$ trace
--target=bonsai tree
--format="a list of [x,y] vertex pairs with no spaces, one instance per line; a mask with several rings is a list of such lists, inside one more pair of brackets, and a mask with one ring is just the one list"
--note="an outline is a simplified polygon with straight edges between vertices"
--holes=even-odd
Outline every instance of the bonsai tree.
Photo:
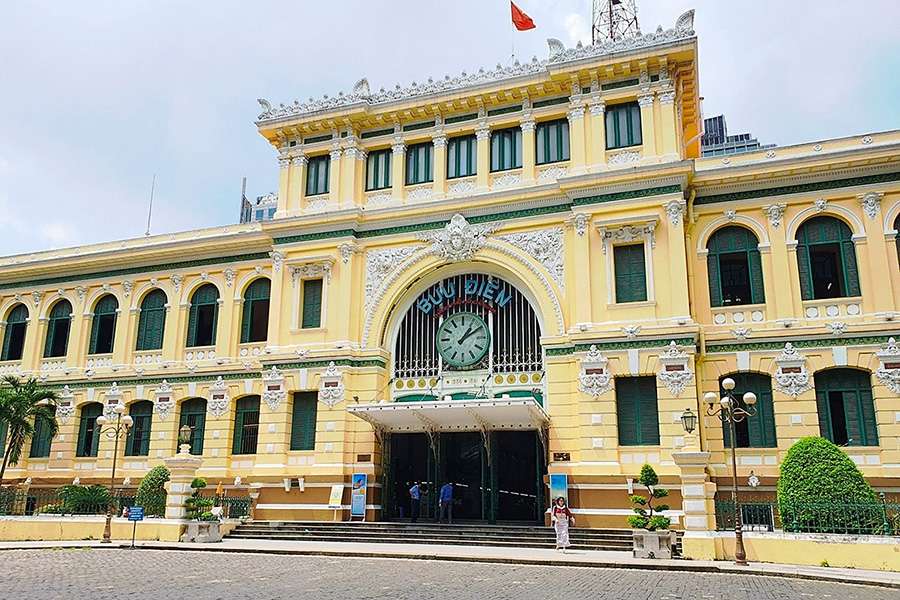
[[0,384],[0,421],[7,425],[7,446],[4,452],[0,466],[0,483],[1,485],[8,465],[16,465],[20,459],[25,442],[35,434],[35,424],[39,418],[51,439],[57,435],[58,425],[55,415],[55,408],[58,397],[55,392],[40,385],[37,379],[29,378],[23,383],[17,376],[6,376]]
[[884,524],[881,509],[881,504],[876,493],[866,481],[854,462],[840,448],[830,441],[820,437],[807,437],[796,442],[788,451],[780,467],[780,475],[777,487],[777,499],[784,531],[801,532],[837,532],[858,533],[873,532]]
[[667,530],[672,520],[659,513],[668,510],[669,506],[664,504],[653,506],[653,501],[666,497],[670,494],[667,489],[655,487],[660,483],[657,474],[649,464],[644,464],[641,469],[638,482],[648,489],[648,496],[636,495],[630,495],[630,500],[634,505],[633,510],[636,514],[628,517],[628,524],[635,529],[645,529],[649,531]]
[[141,481],[138,488],[135,499],[135,505],[142,506],[145,510],[145,514],[152,516],[164,516],[165,512],[166,496],[164,485],[170,478],[169,470],[163,465],[158,465],[149,471]]
[[214,499],[210,498],[203,498],[200,496],[201,490],[207,486],[206,479],[197,477],[193,479],[191,483],[191,487],[194,491],[191,497],[187,498],[185,502],[186,513],[187,519],[206,520],[213,520],[211,510],[214,504]]

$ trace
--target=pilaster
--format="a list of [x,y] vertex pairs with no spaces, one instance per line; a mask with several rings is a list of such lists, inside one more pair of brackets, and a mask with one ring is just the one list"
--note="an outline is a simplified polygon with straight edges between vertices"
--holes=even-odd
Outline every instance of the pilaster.
[[654,104],[655,93],[648,91],[641,93],[638,97],[638,102],[640,107],[641,117],[642,151],[643,158],[653,157],[657,155],[655,133]]
[[403,198],[403,192],[405,183],[404,176],[404,169],[406,146],[401,136],[398,133],[393,139],[391,159],[392,160],[391,177],[391,193],[392,197],[395,202],[401,202]]
[[442,128],[433,135],[433,198],[438,199],[443,198],[446,193],[447,169],[447,138]]
[[282,153],[278,159],[279,171],[278,202],[276,212],[281,215],[286,214],[288,210],[289,192],[289,184],[291,160],[286,154]]
[[[30,317],[26,332],[25,343],[23,347],[22,363],[23,369],[34,371],[39,370],[43,353],[43,340],[45,340],[48,326],[48,317]],[[38,307],[35,307],[31,314],[38,315]]]
[[710,453],[688,448],[684,451],[673,453],[673,459],[680,470],[685,536],[683,543],[685,556],[695,559],[715,559],[715,542],[706,536],[706,532],[716,531],[714,497],[717,485],[710,481],[707,472],[710,457]]
[[658,95],[659,105],[659,113],[661,134],[660,153],[665,156],[670,158],[676,160],[681,156],[677,145],[676,131],[677,121],[677,116],[675,108],[675,98],[676,94],[674,89],[669,88],[661,90]]
[[[330,150],[329,183],[329,200],[330,204],[336,207],[340,206],[341,198],[341,160],[342,152],[339,142],[335,141],[332,145]],[[350,190],[349,194],[353,195],[353,190]]]
[[129,332],[132,327],[132,323],[135,322],[130,311],[127,307],[127,298],[116,310],[116,323],[114,337],[112,358],[113,364],[120,365],[126,364],[131,353],[128,344],[130,336]]
[[895,242],[886,240],[883,231],[881,204],[884,193],[874,191],[858,195],[857,200],[861,206],[866,238],[865,244],[856,243],[857,250],[863,245],[868,258],[859,257],[858,264],[867,266],[859,269],[864,300],[870,298],[874,312],[886,313],[896,310],[889,278],[885,278],[882,274],[891,273],[888,252],[896,254]]
[[580,285],[581,282],[587,282],[591,280],[590,242],[590,215],[586,213],[577,213],[566,222],[570,225],[571,232],[569,242],[573,251],[565,254],[572,262],[571,269],[566,270],[572,273],[567,285],[572,289],[577,289],[579,293],[571,294],[572,301],[573,321],[576,327],[580,324],[592,322],[591,309],[592,304],[591,285]]
[[570,145],[570,156],[571,172],[574,174],[581,174],[586,172],[585,114],[585,108],[580,94],[573,95],[567,115],[569,125]]
[[308,160],[306,155],[301,152],[292,157],[290,169],[288,191],[288,199],[286,205],[287,214],[282,216],[288,216],[298,214],[302,207],[305,194],[305,179]]
[[[799,307],[800,292],[798,275],[792,267],[796,265],[796,250],[790,251],[786,239],[786,230],[783,224],[784,213],[786,208],[785,204],[773,204],[763,207],[763,212],[768,218],[769,249],[761,255],[763,268],[764,288],[767,306],[774,308],[773,312],[767,315],[768,320],[788,319],[801,314]],[[798,306],[793,306],[796,299]]]
[[[535,130],[536,125],[534,117],[532,113],[528,111],[521,117],[520,126],[522,133],[522,180],[525,185],[533,184],[536,179],[536,153]],[[479,161],[481,157],[481,152],[479,148],[478,153]]]
[[361,182],[357,177],[359,171],[357,159],[359,153],[363,152],[359,145],[359,140],[351,131],[344,140],[343,154],[341,161],[341,207],[344,208],[356,205],[362,196],[361,191],[362,187]]
[[267,346],[277,346],[282,345],[282,320],[285,301],[290,299],[285,297],[284,290],[285,271],[284,264],[284,256],[280,251],[276,250],[271,253],[272,257],[272,266],[269,313],[268,317]]
[[588,159],[595,169],[598,167],[605,166],[606,161],[605,154],[606,141],[605,122],[605,111],[606,105],[604,100],[600,97],[599,92],[594,92],[591,97],[588,106],[590,115],[589,119],[591,136],[590,153]]
[[476,189],[479,191],[487,191],[489,187],[490,167],[490,128],[485,119],[482,119],[476,128],[476,142],[477,164]]

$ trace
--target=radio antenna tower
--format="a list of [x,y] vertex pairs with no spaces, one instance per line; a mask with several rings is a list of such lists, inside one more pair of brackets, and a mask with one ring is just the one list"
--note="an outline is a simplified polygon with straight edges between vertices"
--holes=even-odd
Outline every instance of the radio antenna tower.
[[593,0],[593,13],[592,40],[594,44],[619,40],[639,35],[640,31],[637,15],[636,0]]

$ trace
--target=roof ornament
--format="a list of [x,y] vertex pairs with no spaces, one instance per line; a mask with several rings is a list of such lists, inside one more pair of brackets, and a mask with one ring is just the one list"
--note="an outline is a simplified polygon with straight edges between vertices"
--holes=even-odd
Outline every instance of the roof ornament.
[[549,56],[551,60],[558,55],[562,54],[565,50],[565,46],[559,39],[553,38],[548,38],[547,43],[549,47]]
[[681,15],[676,21],[675,26],[675,30],[679,32],[688,32],[693,35],[694,9],[690,9]]

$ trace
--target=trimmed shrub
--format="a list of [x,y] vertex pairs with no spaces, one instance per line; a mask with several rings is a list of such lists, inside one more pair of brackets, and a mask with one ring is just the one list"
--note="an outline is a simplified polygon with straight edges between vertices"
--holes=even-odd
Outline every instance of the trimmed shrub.
[[161,517],[165,515],[166,495],[164,484],[169,481],[170,475],[169,470],[163,465],[159,465],[150,470],[140,482],[135,499],[135,505],[143,507],[146,515],[151,516],[157,516]]
[[832,442],[820,437],[807,437],[796,442],[788,451],[780,467],[780,475],[777,487],[777,499],[784,531],[801,532],[835,532],[858,533],[874,532],[882,525],[881,504],[878,497],[849,456]]
[[[79,485],[66,485],[56,493],[61,502],[61,512],[68,514],[102,514],[106,512],[111,499],[110,492],[105,486],[99,485],[83,486]],[[42,512],[47,512],[45,508]]]
[[667,497],[669,493],[668,489],[658,488],[659,479],[653,468],[648,464],[643,464],[638,482],[648,489],[649,495],[645,497],[637,494],[630,496],[630,501],[635,505],[633,510],[636,514],[628,517],[628,522],[631,527],[637,529],[645,529],[649,531],[667,530],[672,520],[659,513],[669,509],[669,505],[661,504],[653,507],[653,500]]

